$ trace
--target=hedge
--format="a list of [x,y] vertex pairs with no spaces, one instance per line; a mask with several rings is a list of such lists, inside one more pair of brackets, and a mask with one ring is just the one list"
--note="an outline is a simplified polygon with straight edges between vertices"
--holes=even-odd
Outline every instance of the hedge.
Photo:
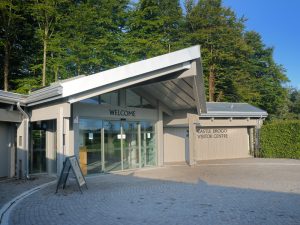
[[300,159],[300,121],[296,121],[280,121],[272,122],[263,126],[261,130],[260,137],[260,148],[261,146],[260,153],[261,157],[272,158],[287,158]]

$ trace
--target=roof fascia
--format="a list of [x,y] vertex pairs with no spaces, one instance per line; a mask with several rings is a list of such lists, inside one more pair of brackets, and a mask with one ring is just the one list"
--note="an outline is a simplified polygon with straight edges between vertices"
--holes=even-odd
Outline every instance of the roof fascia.
[[20,102],[20,105],[24,106],[25,104],[24,102],[26,97],[27,97],[26,95],[16,94],[16,93],[0,91],[0,102],[13,105],[19,102]]
[[25,101],[25,103],[29,106],[37,105],[38,104],[47,102],[55,100],[62,97],[62,88],[60,85],[56,85],[54,86],[50,86],[46,88],[44,88],[34,92],[31,94],[29,96]]
[[205,113],[207,112],[206,101],[205,90],[203,73],[203,69],[201,61],[201,58],[200,58],[196,60],[196,74],[193,78],[193,89],[197,111],[198,115],[201,115],[201,113]]
[[265,118],[269,115],[268,114],[264,112],[265,113],[229,113],[209,113],[201,114],[200,117],[203,118],[217,118],[224,117],[228,118],[243,117],[247,118],[248,117],[253,118],[253,117],[257,118],[257,117],[261,118]]

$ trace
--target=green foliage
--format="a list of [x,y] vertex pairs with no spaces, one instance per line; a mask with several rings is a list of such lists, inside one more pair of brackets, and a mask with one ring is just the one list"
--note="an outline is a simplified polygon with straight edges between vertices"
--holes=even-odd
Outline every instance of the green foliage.
[[37,77],[26,77],[24,78],[16,79],[13,81],[16,89],[14,91],[21,94],[29,94],[32,90],[36,89],[41,88],[41,77],[35,78]]
[[201,0],[194,6],[186,16],[187,26],[186,42],[190,45],[200,44],[202,53],[204,72],[210,101],[233,101],[235,102],[240,100],[235,83],[235,74],[241,70],[240,66],[245,59],[244,55],[248,48],[248,47],[243,39],[244,19],[242,18],[238,18],[231,9],[223,7],[221,0]]
[[[208,98],[213,101],[247,102],[267,110],[271,118],[298,118],[299,112],[300,98],[294,94],[293,100],[288,97],[287,89],[283,88],[282,84],[287,81],[284,68],[280,65],[276,64],[273,58],[273,49],[265,46],[260,35],[253,31],[245,32],[245,18],[239,18],[232,9],[222,6],[222,0],[185,0],[185,15],[180,5],[180,0],[143,0],[137,1],[121,0],[3,0],[0,3],[0,69],[4,68],[5,43],[10,44],[9,85],[9,89],[24,92],[28,92],[28,88],[38,86],[31,78],[43,76],[47,85],[55,81],[83,74],[88,75],[132,62],[137,61],[195,45],[200,44],[202,56],[206,88]],[[12,22],[8,27],[7,18],[11,18]],[[4,76],[0,76],[2,84]]]
[[260,140],[261,144],[261,156],[271,158],[289,158],[300,159],[300,121],[294,120],[288,121],[274,121],[267,124],[262,127],[261,132]]
[[178,0],[140,0],[133,8],[130,12],[126,26],[127,35],[126,36],[125,46],[126,54],[130,57],[128,61],[130,62],[148,58],[167,53],[179,49],[179,42],[180,42],[182,33],[180,31],[182,20],[182,10]]
[[221,0],[200,0],[195,6],[192,1],[186,1],[187,14],[186,17],[186,29],[185,42],[189,45],[200,44],[201,46],[206,87],[209,101],[247,102],[264,109],[272,116],[278,117],[282,116],[282,109],[286,106],[287,92],[281,85],[288,80],[284,73],[284,69],[275,63],[273,57],[273,49],[265,46],[259,34],[255,32],[246,32],[244,26],[245,18],[238,18],[234,12],[229,8],[224,7]]
[[291,117],[296,119],[300,119],[300,91],[294,88],[289,88],[288,91],[289,92],[288,99],[288,109],[290,116]]

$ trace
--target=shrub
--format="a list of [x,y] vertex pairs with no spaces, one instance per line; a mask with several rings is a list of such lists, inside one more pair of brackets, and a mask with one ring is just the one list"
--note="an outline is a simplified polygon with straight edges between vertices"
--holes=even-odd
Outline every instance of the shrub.
[[300,159],[300,121],[291,120],[293,121],[278,121],[272,122],[263,126],[261,130],[260,138],[261,148],[261,157],[276,158],[287,158]]

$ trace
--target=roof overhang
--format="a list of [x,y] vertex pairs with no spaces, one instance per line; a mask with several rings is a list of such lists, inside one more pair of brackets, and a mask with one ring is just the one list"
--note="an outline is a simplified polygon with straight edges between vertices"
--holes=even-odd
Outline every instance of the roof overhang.
[[[143,93],[156,99],[162,103],[168,114],[173,110],[182,109],[197,108],[199,114],[206,111],[204,85],[201,62],[200,46],[195,46],[189,48],[130,64],[88,76],[61,83],[62,89],[62,97],[67,99],[68,103],[74,103],[82,100],[113,91],[124,88],[134,88],[136,92]],[[183,87],[179,88],[178,82],[184,83]],[[161,93],[156,95],[152,96],[154,92]],[[172,100],[167,101],[168,97]]]
[[173,110],[197,108],[198,114],[202,112],[206,112],[206,107],[204,85],[201,62],[200,46],[194,46],[185,49],[148,59],[126,65],[98,73],[87,76],[80,76],[65,80],[59,81],[47,87],[42,88],[33,92],[28,95],[20,95],[12,93],[0,92],[0,101],[12,104],[20,103],[25,106],[31,106],[38,105],[43,103],[61,99],[70,103],[74,103],[92,97],[120,89],[125,88],[136,88],[135,92],[142,92],[137,88],[142,86],[146,88],[141,91],[150,96],[152,93],[157,92],[153,97],[157,100],[169,115]]
[[27,96],[25,95],[18,94],[10,92],[2,91],[0,89],[0,102],[3,103],[7,104],[14,105],[19,102],[21,105],[25,105],[25,101]]

